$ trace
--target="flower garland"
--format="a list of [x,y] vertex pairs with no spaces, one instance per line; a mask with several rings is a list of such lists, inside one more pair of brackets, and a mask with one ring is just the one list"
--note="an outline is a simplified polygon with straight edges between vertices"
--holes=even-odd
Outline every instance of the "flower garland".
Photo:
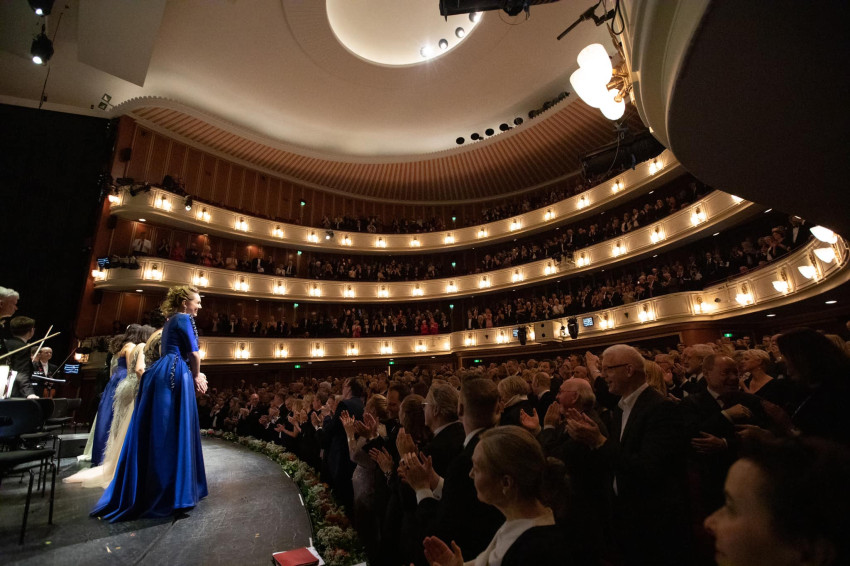
[[201,429],[201,435],[236,442],[268,457],[280,465],[283,470],[295,483],[302,495],[310,518],[315,536],[314,545],[328,566],[349,566],[366,561],[365,552],[356,532],[352,527],[341,506],[334,500],[329,485],[320,481],[315,470],[292,453],[285,450],[282,446],[250,437],[240,437],[233,433],[210,429],[206,430]]

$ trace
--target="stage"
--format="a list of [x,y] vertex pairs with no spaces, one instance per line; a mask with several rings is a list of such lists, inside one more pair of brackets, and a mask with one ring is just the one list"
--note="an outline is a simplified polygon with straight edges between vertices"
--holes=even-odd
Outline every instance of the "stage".
[[64,459],[57,478],[53,526],[47,524],[49,482],[45,496],[33,494],[24,546],[17,545],[25,500],[28,475],[21,484],[17,477],[6,477],[0,487],[0,554],[3,564],[62,565],[139,564],[164,565],[269,565],[273,552],[310,545],[312,536],[310,520],[297,488],[274,461],[245,447],[223,440],[204,438],[202,442],[207,479],[210,495],[180,518],[146,519],[114,524],[89,517],[88,513],[104,490],[61,483],[61,478],[69,476],[83,467],[74,459]]

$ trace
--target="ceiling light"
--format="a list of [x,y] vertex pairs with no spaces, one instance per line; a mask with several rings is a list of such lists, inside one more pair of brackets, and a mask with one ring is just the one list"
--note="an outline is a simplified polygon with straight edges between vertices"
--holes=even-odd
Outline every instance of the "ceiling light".
[[520,117],[516,117],[514,120],[514,125],[518,126],[522,124],[523,123],[523,119]]
[[837,302],[837,300],[828,300],[824,302],[828,305],[836,304]]
[[510,126],[506,123],[502,123],[499,127],[500,131],[508,131],[510,128]]
[[835,250],[830,247],[826,247],[822,248],[818,248],[814,250],[814,253],[819,259],[825,263],[831,263],[835,258]]
[[463,27],[460,27],[456,28],[455,33],[456,37],[460,39],[464,37],[466,33]]
[[45,16],[50,15],[55,0],[28,0],[30,8],[34,11],[36,15],[41,16]]
[[465,141],[466,140],[462,137],[458,137],[456,140],[456,142],[458,145],[462,145]]
[[141,222],[146,222],[146,219],[144,218],[139,218],[138,221]]
[[472,12],[474,13],[470,13],[468,17],[471,22],[475,23],[479,22],[482,16],[482,12]]
[[774,317],[777,315],[773,313],[769,313],[771,314],[767,314],[766,317]]
[[807,279],[812,279],[816,274],[816,268],[811,265],[803,265],[798,267],[798,271]]
[[54,53],[53,42],[44,34],[44,26],[42,26],[42,32],[33,41],[31,45],[31,53],[32,59],[35,64],[41,65],[50,60]]
[[820,225],[818,225],[811,228],[810,230],[813,236],[820,241],[829,244],[835,244],[837,241],[837,236],[832,230]]
[[420,49],[420,54],[423,58],[427,58],[431,56],[431,49],[430,47],[426,45],[427,46],[422,46]]
[[445,39],[440,39],[438,43],[438,47],[439,46],[441,50],[446,50],[448,47],[448,41]]
[[485,134],[488,136],[490,136],[494,135],[495,131],[491,128],[489,128],[485,130]]

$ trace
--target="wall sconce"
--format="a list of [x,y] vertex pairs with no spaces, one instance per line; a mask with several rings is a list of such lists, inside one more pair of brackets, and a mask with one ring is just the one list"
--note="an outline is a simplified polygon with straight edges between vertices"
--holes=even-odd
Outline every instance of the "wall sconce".
[[779,279],[772,282],[773,287],[776,291],[784,294],[789,292],[790,287],[787,275],[784,268],[779,270]]
[[626,248],[622,241],[618,241],[612,248],[612,253],[613,257],[618,257],[626,253]]
[[821,225],[817,225],[810,229],[811,234],[818,240],[825,243],[832,245],[836,243],[838,239],[837,235],[831,230]]
[[533,327],[534,326],[529,326],[526,331],[527,341],[534,341],[535,339],[535,333]]
[[507,341],[507,336],[504,330],[500,330],[496,338],[497,345],[498,344],[505,344]]
[[694,208],[690,218],[692,225],[696,226],[701,223],[706,221],[707,216],[704,210],[700,205]]
[[457,286],[454,280],[450,280],[446,286],[446,293],[453,293],[457,292]]
[[548,276],[553,274],[557,272],[557,268],[552,260],[547,260],[544,266],[544,275]]
[[465,346],[469,347],[470,346],[474,346],[476,343],[474,335],[475,334],[469,333],[466,337],[464,341]]
[[801,274],[801,275],[807,279],[814,279],[816,282],[819,278],[818,269],[812,264],[810,265],[804,265],[798,266],[798,270]]
[[237,346],[235,353],[235,359],[248,359],[250,356],[250,351],[247,346],[247,343],[241,341]]
[[193,284],[196,286],[206,287],[209,285],[209,281],[205,271],[197,271],[193,278]]
[[417,283],[414,287],[412,294],[414,296],[423,296],[423,291],[420,286],[421,285]]
[[247,233],[248,227],[247,223],[244,218],[241,218],[236,221],[235,225],[236,229]]
[[582,252],[579,257],[576,261],[576,266],[580,268],[583,267],[588,266],[590,263],[590,259],[586,252]]
[[650,175],[654,175],[658,172],[662,170],[663,166],[663,162],[656,157],[651,160],[648,165],[649,173]]
[[488,288],[491,286],[491,282],[488,276],[486,275],[485,275],[480,278],[479,283],[478,285],[480,289]]
[[614,325],[613,320],[609,318],[609,313],[604,314],[599,316],[599,325],[600,329],[605,330],[612,329]]
[[346,234],[342,239],[341,241],[342,245],[347,246],[352,246],[352,241],[349,235]]
[[352,285],[347,285],[344,289],[344,298],[353,298],[355,297],[355,293],[353,288]]
[[701,296],[698,296],[694,305],[695,314],[707,314],[713,311],[715,307],[712,303],[705,302]]
[[386,241],[381,237],[379,237],[376,241],[376,247],[381,248],[386,248]]
[[612,192],[615,193],[622,191],[624,189],[624,185],[623,180],[619,179],[617,180],[616,180],[612,186]]
[[544,214],[544,221],[550,221],[554,219],[555,217],[555,213],[551,210],[553,209],[547,209],[545,213]]
[[167,211],[172,211],[172,205],[166,195],[161,195],[159,199],[156,199],[155,203],[155,207],[162,210]]
[[277,237],[278,238],[282,238],[284,237],[284,233],[280,225],[277,225],[273,231],[273,236]]
[[359,350],[356,344],[356,343],[353,342],[348,345],[346,352],[348,356],[356,356],[359,354]]
[[654,244],[665,239],[666,235],[663,229],[660,225],[656,225],[652,231],[650,235],[651,242]]
[[95,282],[105,280],[107,275],[106,271],[101,269],[99,267],[91,271],[91,274]]
[[74,357],[75,361],[84,364],[88,363],[89,359],[89,353],[85,353],[77,351],[74,353]]
[[284,358],[288,357],[288,350],[284,343],[278,343],[275,349],[275,358]]
[[820,260],[825,263],[830,263],[836,259],[836,255],[835,251],[833,247],[823,247],[821,248],[817,248],[813,250],[816,257]]
[[589,206],[589,201],[586,195],[581,195],[578,200],[577,203],[577,208],[580,209],[587,208],[585,207]]
[[249,284],[244,276],[239,276],[236,281],[234,288],[239,291],[247,292],[249,289]]
[[321,296],[321,291],[317,284],[313,283],[309,291],[309,295],[314,297],[318,297]]
[[145,279],[150,280],[157,281],[161,281],[163,278],[163,273],[158,263],[152,263],[150,268],[145,271]]
[[451,233],[447,233],[444,238],[444,243],[447,244],[453,244],[455,241],[454,237]]
[[206,222],[210,222],[211,216],[210,214],[204,206],[203,208],[199,210],[196,214],[196,218],[199,220]]
[[421,244],[417,237],[413,237],[410,241],[409,245],[412,247],[417,248],[421,246]]
[[273,292],[273,294],[278,295],[285,295],[286,293],[286,287],[284,282],[282,281],[276,281],[274,285]]
[[120,196],[116,194],[112,193],[111,192],[108,196],[108,202],[112,205],[116,205],[120,203]]
[[730,195],[730,196],[732,199],[734,204],[740,204],[744,199],[735,195]]
[[202,360],[206,358],[207,354],[206,344],[202,342],[202,343],[199,344],[199,355]]
[[380,298],[388,298],[388,289],[386,285],[381,285],[379,289],[378,288],[377,296]]
[[324,357],[324,348],[322,342],[313,342],[311,349],[311,357]]
[[510,224],[510,231],[515,231],[521,228],[521,223],[519,219],[513,219]]
[[515,269],[512,275],[511,279],[513,283],[515,283],[520,282],[524,280],[524,276],[521,270],[519,269]]
[[479,239],[488,237],[488,231],[484,228],[483,227],[478,230],[477,236]]
[[649,321],[655,320],[655,315],[648,303],[644,303],[638,313],[638,318],[641,323]]
[[747,283],[742,283],[740,292],[736,294],[736,302],[743,306],[749,305],[754,303],[754,299],[752,294],[749,289]]
[[388,341],[383,341],[380,348],[380,352],[383,356],[384,355],[392,354],[392,346],[390,342]]
[[424,341],[425,340],[418,339],[415,345],[415,352],[419,353],[423,353],[427,351],[427,347]]
[[315,231],[311,231],[308,235],[307,240],[312,243],[318,243],[318,237]]

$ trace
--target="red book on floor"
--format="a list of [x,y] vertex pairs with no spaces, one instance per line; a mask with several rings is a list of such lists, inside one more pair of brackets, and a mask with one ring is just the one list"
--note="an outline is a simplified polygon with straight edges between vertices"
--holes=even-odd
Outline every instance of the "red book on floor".
[[276,553],[272,555],[274,565],[279,566],[318,566],[319,560],[310,550],[305,547]]

